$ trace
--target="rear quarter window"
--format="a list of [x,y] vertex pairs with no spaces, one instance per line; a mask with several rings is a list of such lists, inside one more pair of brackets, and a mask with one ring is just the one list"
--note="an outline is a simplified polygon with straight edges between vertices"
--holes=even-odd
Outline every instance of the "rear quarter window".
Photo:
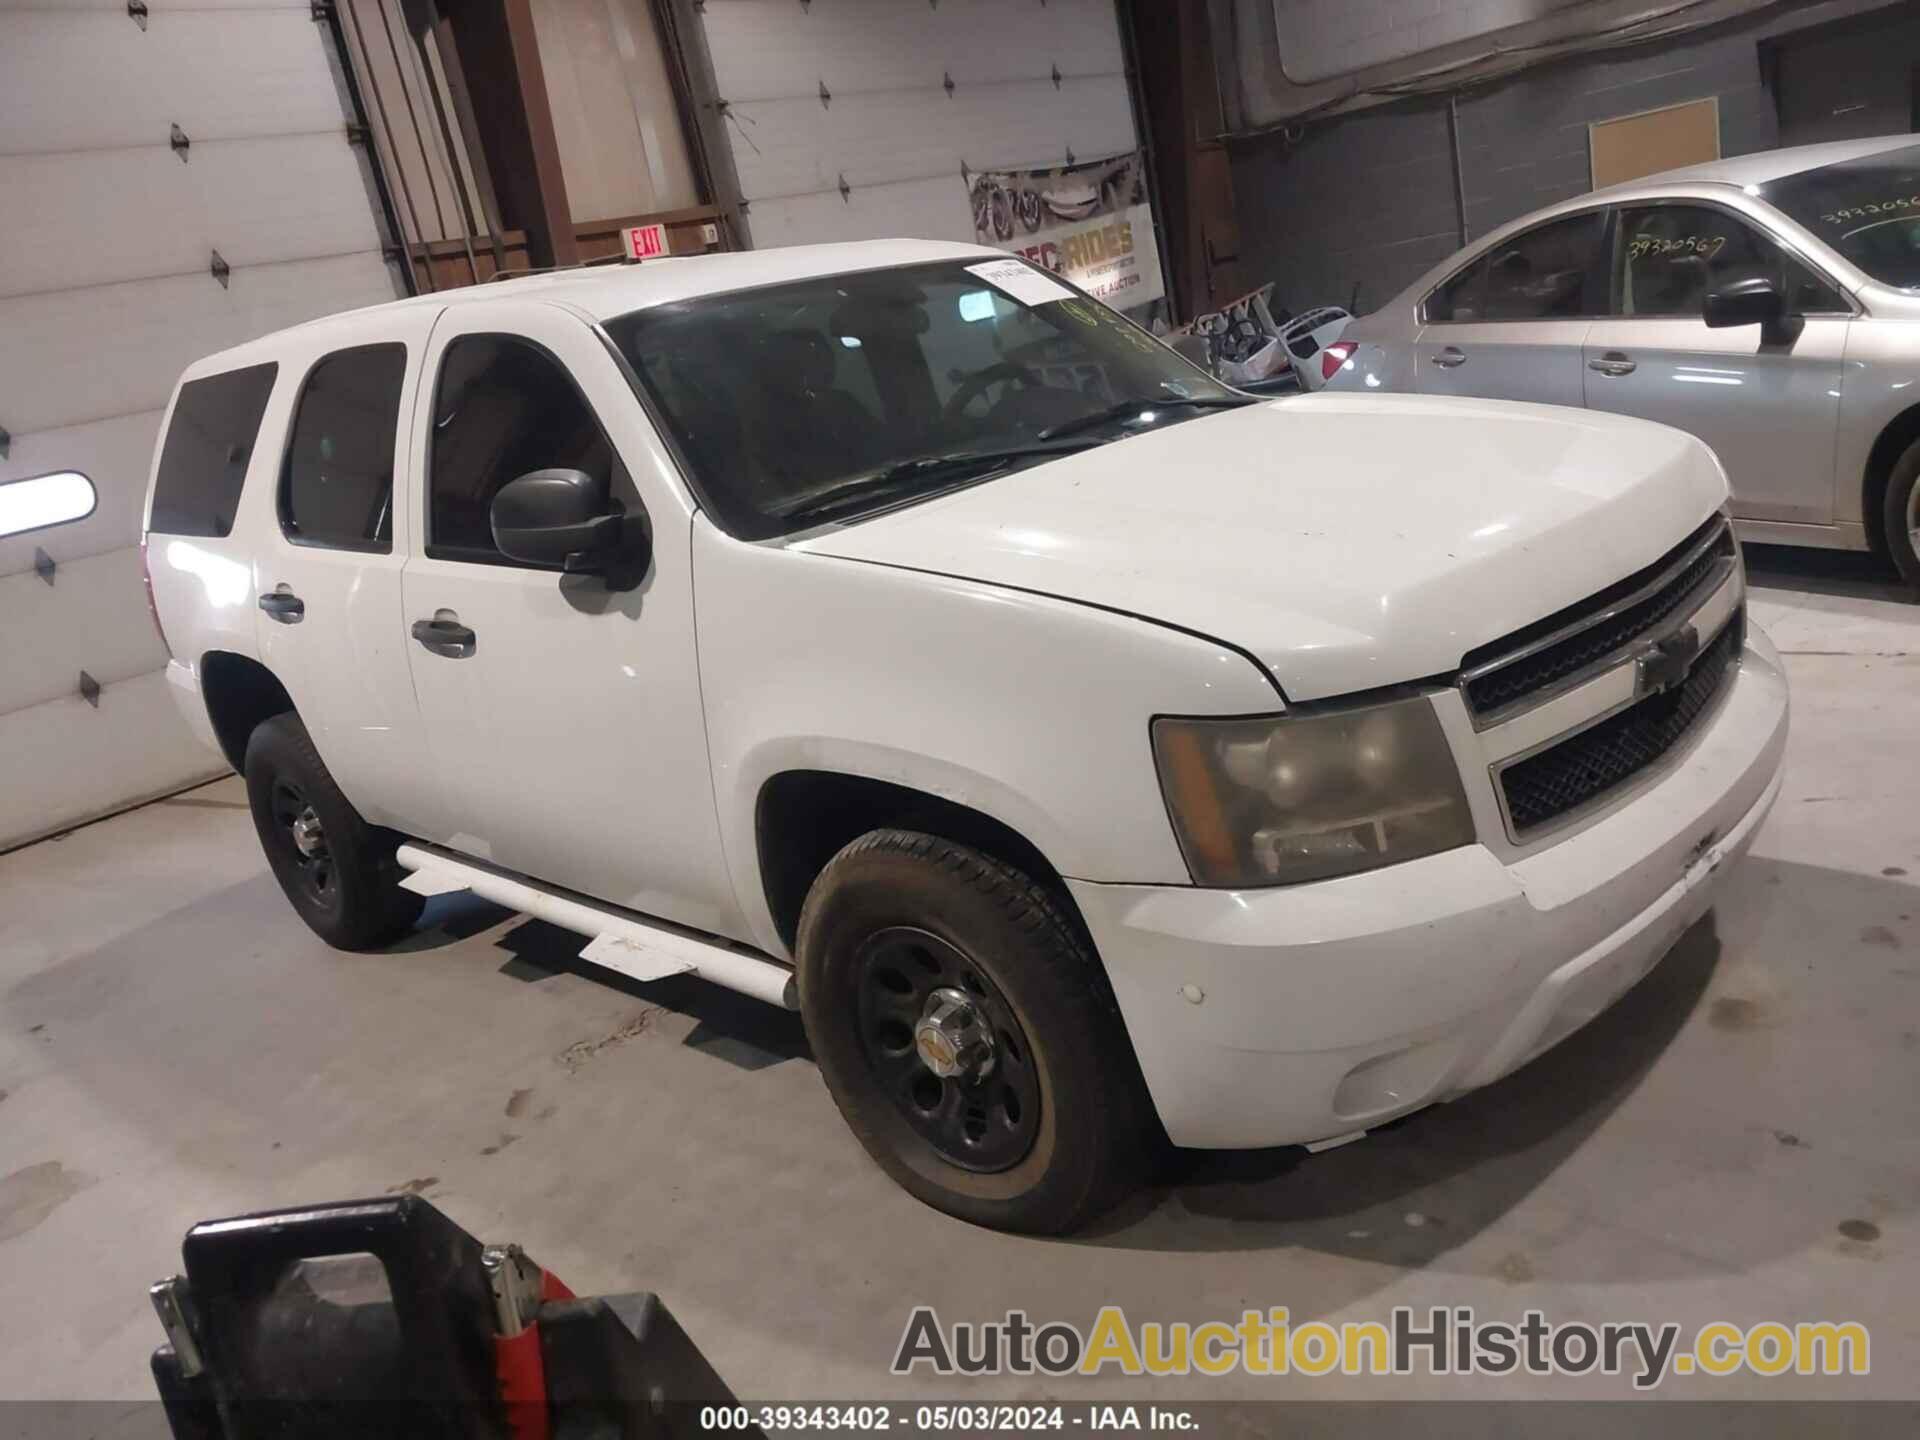
[[148,528],[156,533],[223,538],[230,533],[245,479],[247,467],[278,368],[273,362],[195,379],[182,386],[163,445]]

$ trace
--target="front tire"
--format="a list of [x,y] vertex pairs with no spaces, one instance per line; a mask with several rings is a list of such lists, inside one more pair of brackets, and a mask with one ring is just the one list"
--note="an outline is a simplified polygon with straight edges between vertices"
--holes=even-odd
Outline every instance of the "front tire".
[[1077,1227],[1120,1198],[1137,1177],[1147,1105],[1134,1058],[1101,971],[1054,898],[1020,871],[966,846],[909,830],[872,831],[838,852],[816,880],[803,907],[796,950],[802,1017],[820,1070],[846,1122],[882,1169],[920,1201],[968,1221],[1005,1230],[1058,1234]]
[[1890,558],[1909,585],[1920,588],[1920,440],[1906,449],[1892,467],[1885,487],[1881,520],[1883,533]]
[[249,738],[243,765],[250,808],[267,862],[295,910],[317,935],[335,948],[358,951],[377,948],[405,933],[421,913],[423,898],[398,887],[404,874],[393,857],[398,837],[366,822],[346,799],[320,759],[298,714],[287,712],[260,723]]

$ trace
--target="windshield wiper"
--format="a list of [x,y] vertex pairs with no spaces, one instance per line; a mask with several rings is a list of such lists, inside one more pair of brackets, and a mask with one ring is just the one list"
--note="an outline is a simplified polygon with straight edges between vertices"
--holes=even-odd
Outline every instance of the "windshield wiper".
[[818,520],[893,495],[915,498],[955,487],[927,486],[927,481],[983,479],[1017,461],[1076,453],[1092,447],[1095,442],[1079,441],[1062,444],[1050,443],[944,453],[905,460],[843,480],[828,489],[803,497],[791,507],[775,512],[788,520]]
[[1112,405],[1096,412],[1054,425],[1038,432],[1040,440],[1051,440],[1098,428],[1104,425],[1146,413],[1175,408],[1234,408],[1258,402],[1253,398],[1238,396],[1137,398]]

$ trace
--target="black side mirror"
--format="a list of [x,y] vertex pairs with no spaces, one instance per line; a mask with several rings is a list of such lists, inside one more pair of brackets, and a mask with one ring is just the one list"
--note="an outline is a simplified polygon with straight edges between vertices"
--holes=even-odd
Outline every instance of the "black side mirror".
[[610,499],[606,483],[582,471],[558,468],[531,472],[503,485],[490,506],[490,523],[496,547],[508,558],[558,568],[568,573],[604,575],[613,588],[631,588],[644,574],[651,554],[650,535],[644,513],[624,514]]
[[1755,277],[1728,284],[1706,294],[1703,304],[1703,320],[1708,328],[1730,328],[1756,324],[1766,327],[1767,333],[1763,338],[1771,340],[1782,328],[1787,315],[1785,299],[1772,280],[1765,277]]

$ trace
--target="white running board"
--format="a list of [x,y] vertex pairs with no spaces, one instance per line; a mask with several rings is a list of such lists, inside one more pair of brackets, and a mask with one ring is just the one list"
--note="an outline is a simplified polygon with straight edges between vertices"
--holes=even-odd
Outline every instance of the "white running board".
[[449,868],[431,865],[411,872],[400,883],[400,888],[428,898],[463,891],[469,888],[468,882]]
[[468,889],[481,897],[589,937],[580,958],[644,982],[690,972],[706,980],[788,1010],[799,1008],[792,970],[719,940],[660,921],[643,919],[540,888],[530,882],[509,877],[421,844],[401,844],[395,858],[410,873],[401,887],[426,897]]

